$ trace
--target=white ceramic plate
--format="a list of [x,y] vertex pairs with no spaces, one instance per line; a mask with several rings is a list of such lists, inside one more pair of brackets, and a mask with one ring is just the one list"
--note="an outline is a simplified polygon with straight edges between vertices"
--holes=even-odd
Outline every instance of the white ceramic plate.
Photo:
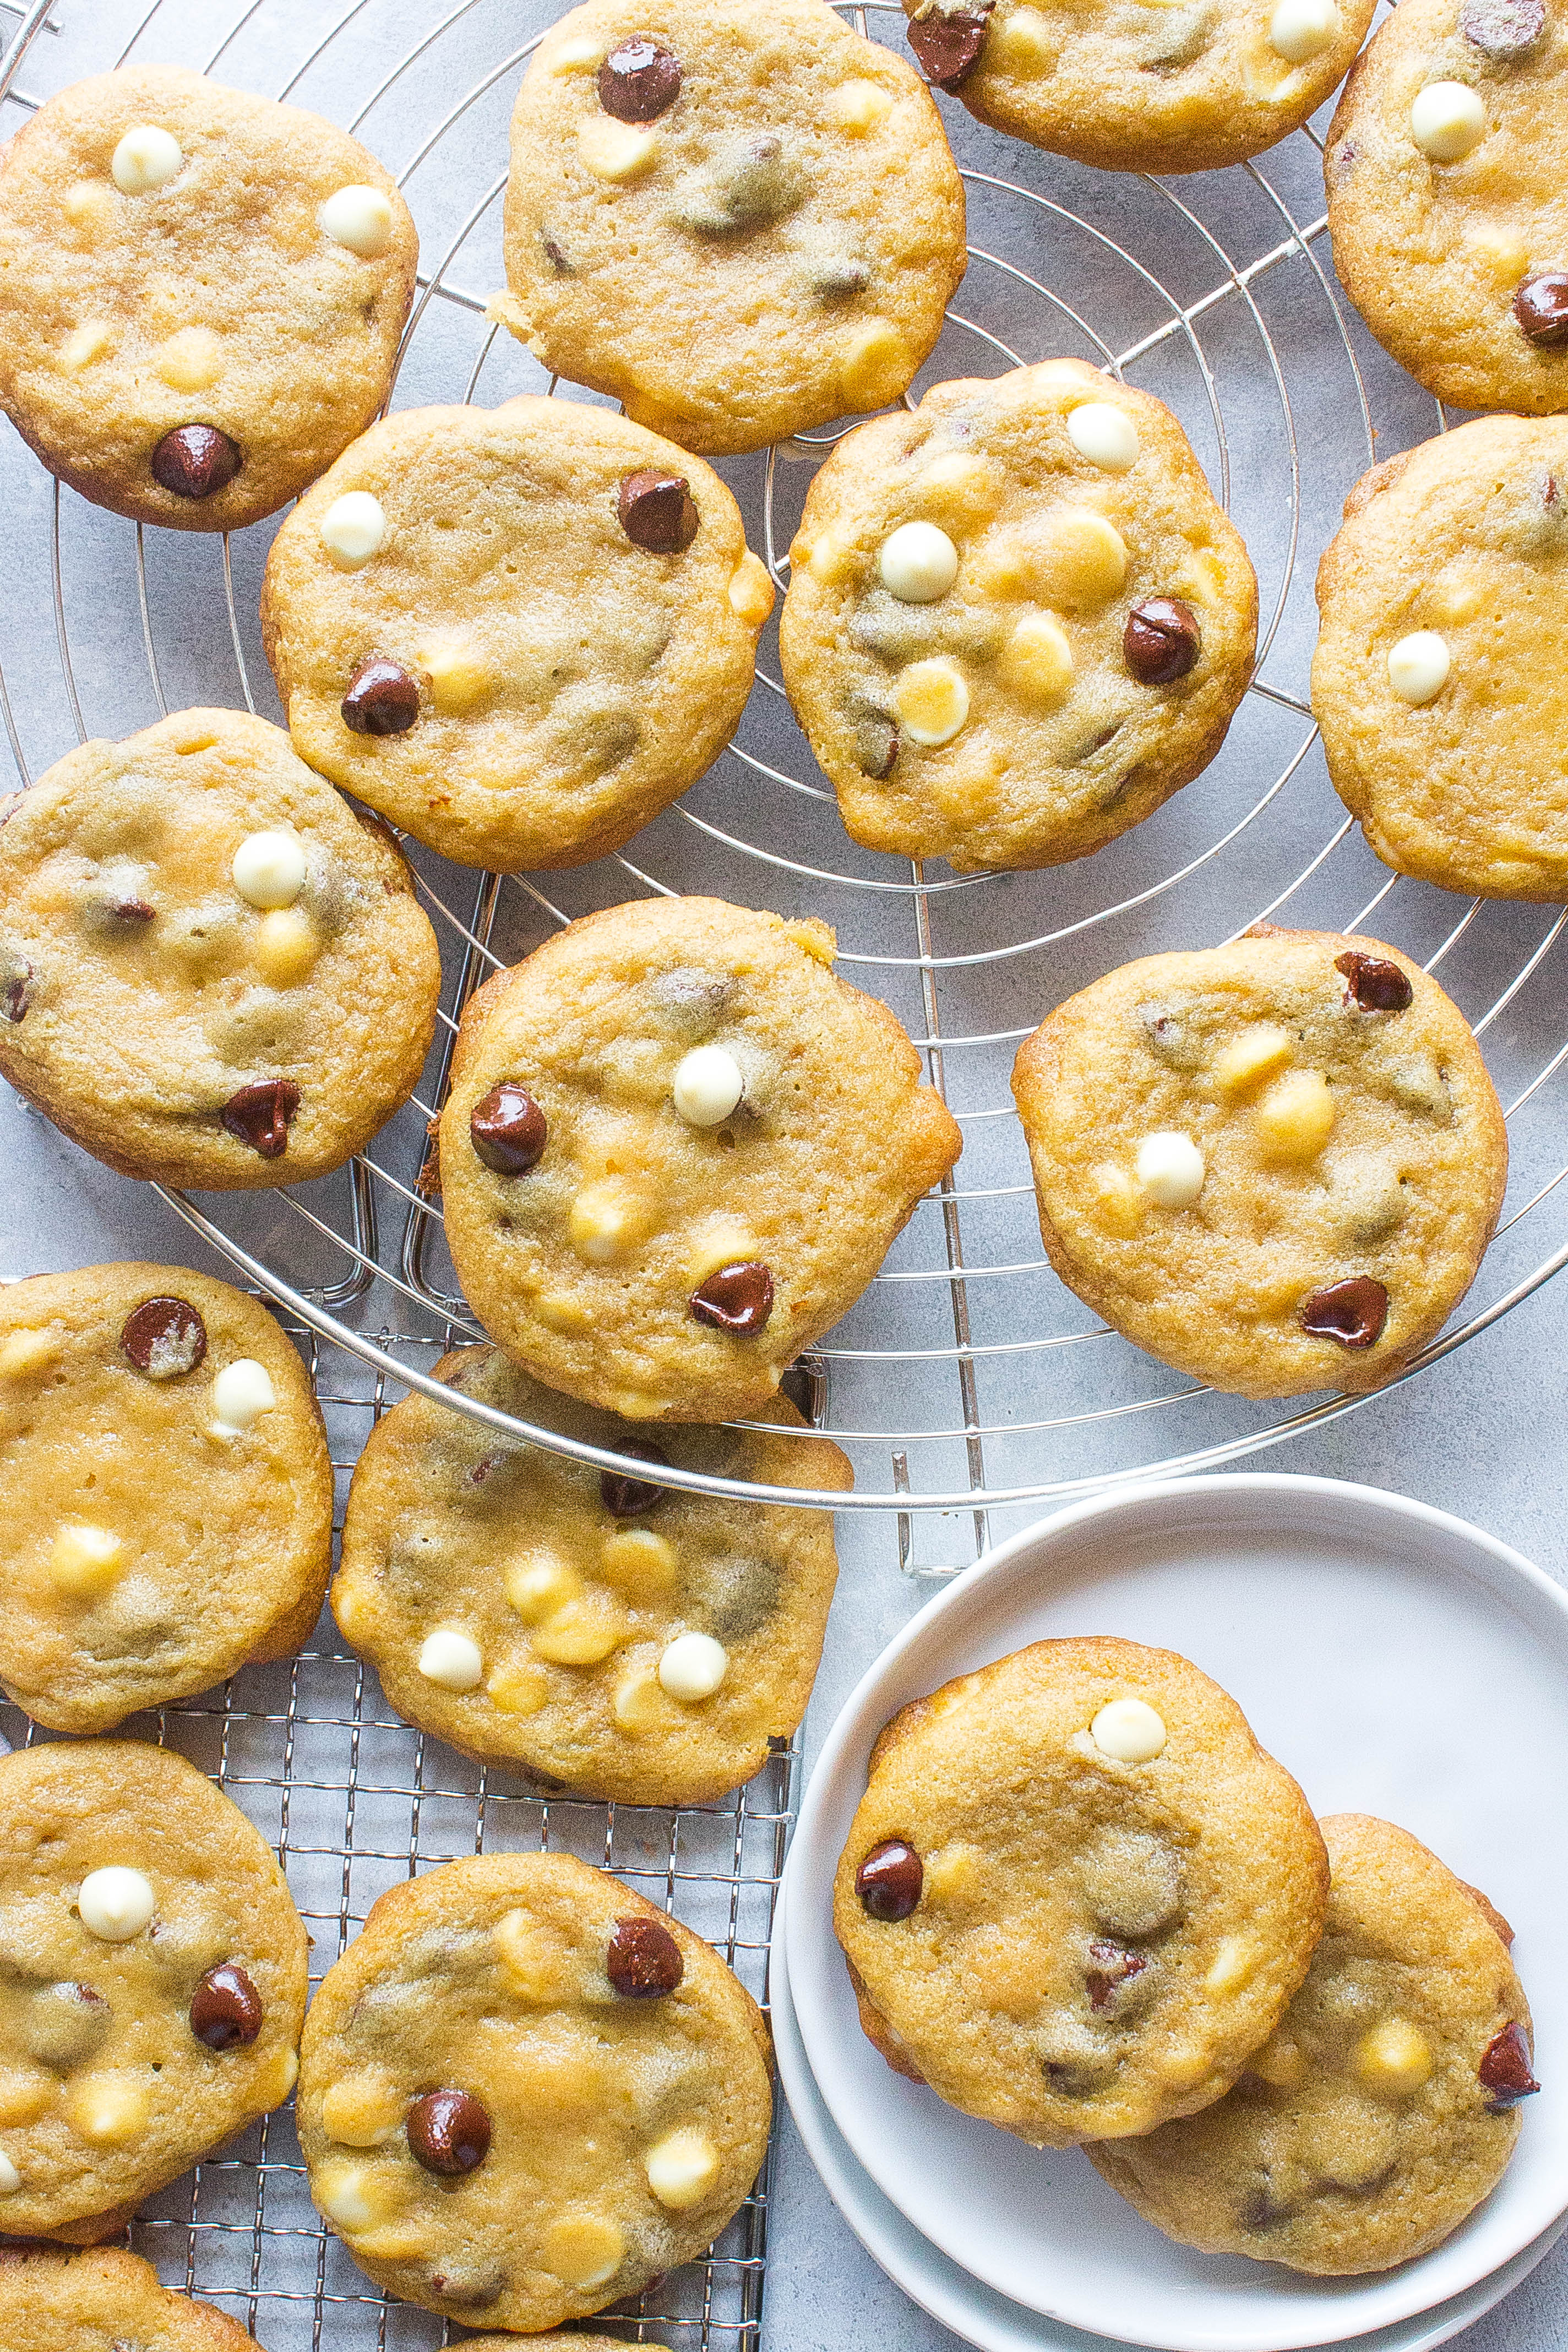
[[[779,2072],[795,2124],[829,2194],[860,2242],[914,2301],[949,2329],[986,2352],[1126,2352],[1126,2347],[1034,2312],[983,2285],[924,2239],[878,2189],[839,2135],[811,2074],[790,1992],[783,1928],[784,1904],[780,1900],[770,1977],[771,2012]],[[1566,2213],[1536,2241],[1492,2273],[1435,2308],[1351,2341],[1342,2352],[1428,2352],[1484,2315],[1530,2273],[1555,2243],[1568,2221]]]
[[[998,1549],[916,1616],[858,1686],[828,1738],[808,1789],[787,1867],[786,1949],[789,1982],[808,2062],[837,2129],[878,2188],[935,2247],[998,2294],[1071,2326],[1173,2352],[1284,2352],[1372,2333],[1446,2302],[1511,2261],[1568,2210],[1568,1598],[1518,1554],[1450,1516],[1376,1490],[1268,1473],[1139,1486],[1071,1508]],[[1298,1777],[1317,1811],[1364,1810],[1403,1823],[1493,1898],[1519,1931],[1515,1956],[1533,2003],[1542,2096],[1528,2103],[1515,2158],[1495,2194],[1446,2243],[1420,2262],[1374,2277],[1330,2282],[1173,2246],[1123,2203],[1076,2151],[1035,2151],[893,2074],[863,2037],[831,1926],[831,1883],[879,1729],[907,1701],[1032,1640],[1067,1633],[1110,1633],[1182,1651],[1234,1694],[1263,1743]]]

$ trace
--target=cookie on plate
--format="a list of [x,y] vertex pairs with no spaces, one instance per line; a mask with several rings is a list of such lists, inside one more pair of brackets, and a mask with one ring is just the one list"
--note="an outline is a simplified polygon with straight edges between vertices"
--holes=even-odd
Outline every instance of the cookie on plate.
[[1304,1976],[1321,1927],[1329,1878],[1321,1838],[1294,1780],[1259,1747],[1236,1702],[1184,1657],[1108,1636],[1038,1642],[903,1707],[881,1734],[835,1880],[834,1927],[852,1972],[865,2032],[896,2071],[925,2082],[943,2099],[1039,2147],[1138,2134],[1217,2100],[1274,2030]]
[[221,86],[179,66],[132,66],[82,80],[45,103],[10,142],[0,168],[0,404],[50,470],[90,500],[140,521],[199,531],[236,530],[274,511],[321,473],[384,403],[415,281],[418,237],[393,177],[358,142],[316,114]]
[[1335,272],[1374,336],[1436,397],[1461,407],[1549,414],[1568,408],[1568,195],[1552,129],[1568,79],[1568,27],[1543,0],[1401,0],[1358,62],[1334,115],[1323,156]]
[[710,467],[621,415],[578,402],[522,396],[491,411],[466,405],[401,411],[371,427],[282,524],[268,561],[262,601],[263,635],[296,749],[312,767],[461,864],[509,870],[573,866],[616,849],[700,775],[729,740],[751,690],[755,637],[773,608],[773,583],[746,543],[736,499]]
[[133,1713],[212,1688],[246,1664],[292,1654],[317,1622],[331,1567],[333,1480],[320,1410],[299,1354],[261,1304],[222,1283],[184,1268],[122,1263],[33,1277],[0,1288],[0,1482],[9,1505],[0,1522],[0,1688],[39,1722],[74,1734],[105,1731]]
[[70,2253],[39,2247],[0,2251],[0,2352],[257,2352],[254,2340],[237,2321],[214,2305],[163,2288],[151,2264],[121,2248],[99,2247]]
[[1098,0],[1068,10],[1008,0],[904,0],[910,47],[932,83],[954,93],[978,120],[1043,148],[1107,170],[1169,173],[1215,169],[1256,155],[1304,124],[1342,80],[1370,26],[1376,0],[1176,0],[1152,7],[1121,0]]
[[534,53],[513,113],[505,224],[506,294],[490,310],[551,369],[623,402],[630,416],[689,448],[734,454],[900,398],[942,333],[944,306],[965,271],[963,191],[932,100],[905,62],[851,29],[817,0],[588,0],[552,25]]
[[627,1803],[678,1804],[709,1801],[747,1781],[801,1720],[816,1670],[837,1569],[831,1516],[661,1487],[652,1481],[659,1463],[761,1484],[848,1489],[853,1475],[846,1457],[828,1441],[785,1433],[806,1426],[783,1398],[767,1409],[781,1433],[682,1427],[654,1446],[617,1421],[545,1391],[493,1349],[464,1349],[441,1360],[435,1376],[515,1417],[649,1463],[647,1479],[595,1470],[567,1456],[499,1440],[496,1431],[416,1393],[378,1421],[354,1469],[331,1604],[346,1638],[374,1666],[392,1702],[407,1720],[486,1761],[517,1764],[578,1794]]
[[1467,424],[1368,472],[1347,499],[1344,522],[1318,566],[1321,632],[1312,668],[1312,698],[1334,786],[1385,865],[1452,891],[1558,902],[1568,897],[1568,808],[1560,751],[1563,722],[1554,707],[1568,661],[1568,420],[1494,417]]
[[358,815],[297,757],[280,730],[243,712],[195,709],[116,742],[94,739],[66,756],[27,790],[0,803],[0,1073],[79,1144],[123,1174],[216,1191],[293,1183],[331,1171],[364,1146],[413,1090],[433,1034],[441,972],[434,931],[415,899],[411,872],[384,828]]
[[1305,1981],[1277,2030],[1223,2102],[1141,2139],[1088,2150],[1101,2175],[1166,2235],[1207,2252],[1243,2254],[1330,2277],[1379,2271],[1417,2258],[1441,2242],[1494,2188],[1520,2131],[1519,2101],[1534,2092],[1529,2007],[1509,1956],[1507,1923],[1408,1832],[1372,1817],[1342,1814],[1321,1822],[1332,1873],[1324,1933]]
[[583,918],[475,993],[463,1017],[439,1138],[447,1245],[470,1305],[500,1347],[552,1387],[632,1420],[714,1421],[764,1409],[789,1365],[860,1296],[922,1193],[957,1160],[963,1138],[893,1013],[832,974],[833,936],[825,924],[743,910],[707,898],[635,902]]
[[440,1866],[384,1894],[312,2001],[302,2049],[297,2119],[314,2201],[361,2267],[388,2292],[464,2323],[532,2333],[601,2310],[704,2250],[743,2200],[764,2155],[771,2116],[768,2032],[753,2000],[704,1940],[610,1876],[565,1853],[486,1856]]
[[178,1754],[130,1740],[42,1744],[0,1758],[0,2232],[92,2243],[121,2231],[138,2203],[285,2099],[293,2084],[307,1979],[307,1936],[269,1846],[233,1803]]
[[1042,866],[1085,856],[1142,820],[1214,759],[1249,679],[1256,631],[1257,582],[1242,540],[1216,503],[1178,421],[1163,404],[1074,360],[1060,360],[932,388],[914,410],[873,420],[840,441],[810,488],[795,542],[779,643],[785,686],[816,756],[834,783],[847,830],[861,845],[913,857],[944,856],[956,868]]
[[1060,1278],[1120,1333],[1169,1364],[1224,1390],[1262,1399],[1327,1388],[1360,1393],[1392,1380],[1437,1331],[1470,1286],[1500,1209],[1507,1174],[1507,1132],[1493,1086],[1464,1018],[1436,982],[1402,952],[1373,940],[1261,927],[1221,948],[1145,958],[1112,972],[1060,1005],[1019,1049],[1013,1087],[1030,1153],[1046,1250]]

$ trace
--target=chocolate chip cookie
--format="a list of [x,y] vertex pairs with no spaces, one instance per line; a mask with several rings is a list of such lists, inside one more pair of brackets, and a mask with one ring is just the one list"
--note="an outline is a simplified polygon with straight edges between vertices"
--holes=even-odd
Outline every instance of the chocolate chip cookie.
[[816,756],[834,783],[847,830],[861,845],[914,857],[946,856],[956,868],[1044,866],[1087,855],[1149,814],[1214,758],[1249,680],[1256,632],[1257,582],[1242,540],[1214,499],[1182,427],[1165,404],[1070,359],[933,387],[913,411],[876,419],[842,439],[811,486],[795,541],[779,645],[785,685]]
[[1322,1822],[1332,1876],[1323,1936],[1306,1979],[1274,2035],[1253,2055],[1238,2085],[1219,2104],[1142,2138],[1088,2150],[1101,2175],[1166,2235],[1209,2252],[1240,2253],[1330,2277],[1384,2270],[1427,2252],[1451,2233],[1498,2182],[1520,2133],[1519,2102],[1534,2093],[1529,2007],[1509,1956],[1507,1923],[1408,1832],[1372,1817],[1344,1814]]
[[1372,940],[1260,927],[1225,947],[1152,957],[1122,967],[1061,1004],[1019,1049],[1013,1086],[1032,1160],[1045,1249],[1064,1283],[1135,1345],[1219,1389],[1257,1397],[1373,1390],[1396,1375],[1438,1330],[1471,1284],[1503,1201],[1508,1137],[1495,1091],[1465,1020],[1436,982],[1401,952]]
[[1568,421],[1497,417],[1465,425],[1372,470],[1349,495],[1343,524],[1318,567],[1321,629],[1313,666],[1312,697],[1334,785],[1384,864],[1454,891],[1557,902],[1568,896],[1568,800],[1559,749],[1566,717],[1556,707],[1568,661],[1564,598],[1568,574]]
[[271,1850],[237,1807],[178,1754],[129,1740],[40,1745],[0,1758],[0,2231],[89,2243],[120,2232],[140,2201],[280,2103],[292,2088],[307,1982],[307,1937]]
[[216,2306],[163,2288],[151,2264],[121,2248],[101,2247],[70,2253],[40,2248],[0,2252],[0,2352],[256,2352],[255,2341],[237,2321]]
[[41,1723],[73,1733],[102,1732],[132,1715],[213,1687],[246,1663],[292,1654],[316,1623],[330,1571],[333,1481],[320,1411],[300,1357],[264,1307],[235,1289],[188,1269],[128,1263],[37,1276],[0,1288],[0,1481],[10,1505],[0,1519],[0,1687]]
[[1543,0],[1401,0],[1357,64],[1336,110],[1323,155],[1335,272],[1374,336],[1435,397],[1459,406],[1545,415],[1568,408],[1568,196],[1552,130],[1568,78],[1568,29]]
[[833,1923],[854,1981],[865,2032],[896,2071],[925,2082],[947,2102],[1040,2147],[1139,2134],[1217,2100],[1277,2025],[1304,1977],[1322,1925],[1329,1877],[1322,1842],[1300,1788],[1258,1744],[1236,1702],[1184,1658],[1115,1638],[1042,1641],[903,1707],[880,1735],[836,1878]]
[[746,0],[589,0],[555,23],[534,53],[514,111],[505,220],[506,294],[490,310],[551,369],[623,402],[630,416],[689,448],[732,454],[898,400],[941,335],[945,305],[965,270],[963,187],[931,99],[910,67],[813,0],[782,0],[760,9]]
[[1216,169],[1259,153],[1306,122],[1342,79],[1370,26],[1375,0],[1089,0],[1089,6],[1037,6],[1029,0],[904,0],[910,47],[931,81],[956,95],[978,120],[1045,149],[1108,170],[1170,173]]
[[609,1875],[563,1853],[488,1856],[443,1865],[385,1894],[312,2001],[302,2052],[297,2120],[315,2202],[360,2266],[390,2293],[464,2323],[532,2333],[601,2309],[704,2250],[742,2202],[763,2158],[771,2115],[768,2032],[754,2001],[703,1940]]
[[615,850],[703,773],[731,735],[752,683],[754,642],[773,606],[772,580],[746,544],[736,500],[711,468],[621,415],[575,401],[522,397],[492,410],[458,406],[403,411],[372,426],[296,508],[273,542],[263,589],[263,635],[297,751],[312,766],[456,861],[505,870],[568,866]]
[[450,1254],[474,1311],[502,1349],[552,1388],[632,1420],[713,1421],[765,1409],[787,1367],[858,1297],[921,1194],[956,1161],[963,1139],[893,1013],[832,975],[833,935],[824,924],[742,910],[707,898],[639,901],[583,918],[476,993],[464,1015],[440,1136],[440,1169]]
[[[822,1439],[683,1427],[653,1446],[619,1422],[545,1391],[493,1349],[468,1349],[442,1359],[435,1376],[520,1418],[648,1462],[647,1479],[612,1475],[541,1450],[498,1443],[496,1432],[416,1394],[378,1422],[354,1470],[332,1602],[341,1627],[406,1719],[485,1761],[517,1763],[582,1795],[630,1803],[677,1804],[711,1800],[748,1780],[801,1719],[816,1673],[837,1570],[831,1519],[826,1514],[738,1504],[655,1484],[660,1462],[755,1483],[848,1488],[853,1474],[839,1449]],[[778,1398],[768,1413],[786,1429],[805,1428],[791,1404]]]
[[295,755],[282,731],[244,712],[196,709],[119,741],[89,740],[0,807],[0,1073],[77,1142],[121,1173],[217,1192],[298,1182],[331,1171],[365,1145],[413,1089],[430,1043],[440,982],[438,950],[403,858],[382,827],[358,816]]
[[12,140],[0,164],[0,405],[52,472],[93,502],[141,521],[180,530],[233,530],[272,512],[319,476],[384,403],[415,281],[418,237],[393,177],[359,142],[318,115],[226,88],[179,66],[133,66],[80,81],[46,102]]

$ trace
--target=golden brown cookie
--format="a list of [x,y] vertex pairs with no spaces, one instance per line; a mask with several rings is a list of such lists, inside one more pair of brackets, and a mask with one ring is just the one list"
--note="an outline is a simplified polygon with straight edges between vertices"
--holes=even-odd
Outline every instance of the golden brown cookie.
[[40,2248],[0,2252],[0,2352],[257,2352],[253,2339],[237,2321],[214,2305],[164,2289],[150,2264],[121,2248],[100,2247],[69,2253]]

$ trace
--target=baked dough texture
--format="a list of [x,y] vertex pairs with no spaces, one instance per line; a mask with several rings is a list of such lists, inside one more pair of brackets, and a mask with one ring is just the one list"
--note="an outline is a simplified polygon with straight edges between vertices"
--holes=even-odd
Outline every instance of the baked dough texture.
[[[768,2031],[752,1997],[702,1939],[611,1876],[563,1853],[486,1856],[437,1867],[384,1894],[312,2001],[302,2053],[297,2118],[314,2200],[363,2270],[392,2294],[461,2322],[533,2334],[622,2299],[705,2249],[740,2205],[763,2160],[771,2116]],[[431,2095],[464,2103],[433,2117]]]
[[1177,1370],[1244,1396],[1279,1397],[1323,1388],[1363,1392],[1393,1379],[1439,1329],[1472,1282],[1500,1209],[1507,1175],[1507,1132],[1493,1086],[1464,1018],[1435,981],[1399,950],[1368,939],[1261,927],[1224,947],[1145,958],[1110,973],[1060,1005],[1020,1048],[1013,1085],[1031,1157],[1046,1249],[1061,1279],[1121,1333]]
[[[237,529],[276,510],[323,471],[384,403],[415,281],[418,236],[392,176],[358,142],[314,113],[228,89],[178,66],[134,66],[87,79],[46,102],[10,142],[0,163],[0,404],[49,469],[91,501],[143,523],[213,532]],[[216,431],[238,456],[237,470],[206,491],[188,474],[184,492],[167,487],[153,462],[164,437],[189,426]],[[322,226],[321,207],[349,189],[353,247]],[[153,132],[152,185],[121,142]]]
[[[779,645],[785,686],[816,756],[835,785],[847,831],[863,845],[914,857],[946,856],[956,869],[1045,866],[1085,856],[1145,818],[1214,759],[1251,675],[1258,584],[1242,539],[1216,503],[1178,420],[1163,404],[1074,360],[1054,360],[985,380],[936,385],[913,411],[877,418],[842,439],[811,485],[795,544]],[[913,529],[952,574],[945,593],[898,561]],[[1139,614],[1173,618],[1190,640],[1151,639],[1155,677],[1137,674]]]
[[833,1924],[856,1984],[865,2032],[897,2071],[924,2081],[944,2100],[1043,2147],[1138,2134],[1217,2100],[1277,2025],[1304,1977],[1321,1928],[1329,1879],[1322,1842],[1300,1788],[1258,1745],[1236,1702],[1184,1658],[1110,1636],[1038,1642],[903,1707],[880,1735],[836,1878]]
[[[741,452],[898,399],[941,336],[945,306],[965,271],[963,189],[931,95],[905,61],[855,32],[820,0],[588,0],[552,26],[533,55],[514,112],[505,220],[506,294],[490,310],[551,369],[623,402],[631,417],[688,447],[710,454]],[[612,53],[640,40],[674,60],[659,90],[609,97],[638,119],[611,112],[602,98]]]
[[120,2345],[134,2352],[256,2352],[254,2340],[238,2322],[216,2305],[163,2288],[151,2264],[121,2248],[103,2247],[70,2253],[41,2249],[0,2252],[0,2352],[110,2352]]
[[1531,2089],[1530,2011],[1494,1912],[1408,1832],[1372,1817],[1346,1814],[1323,1821],[1332,1875],[1325,1930],[1305,1982],[1279,2028],[1230,2095],[1216,2105],[1144,2137],[1088,2151],[1101,2175],[1165,2234],[1210,2252],[1238,2253],[1328,2277],[1382,2271],[1431,2252],[1476,2208],[1500,2179],[1520,2133],[1519,2097]]

